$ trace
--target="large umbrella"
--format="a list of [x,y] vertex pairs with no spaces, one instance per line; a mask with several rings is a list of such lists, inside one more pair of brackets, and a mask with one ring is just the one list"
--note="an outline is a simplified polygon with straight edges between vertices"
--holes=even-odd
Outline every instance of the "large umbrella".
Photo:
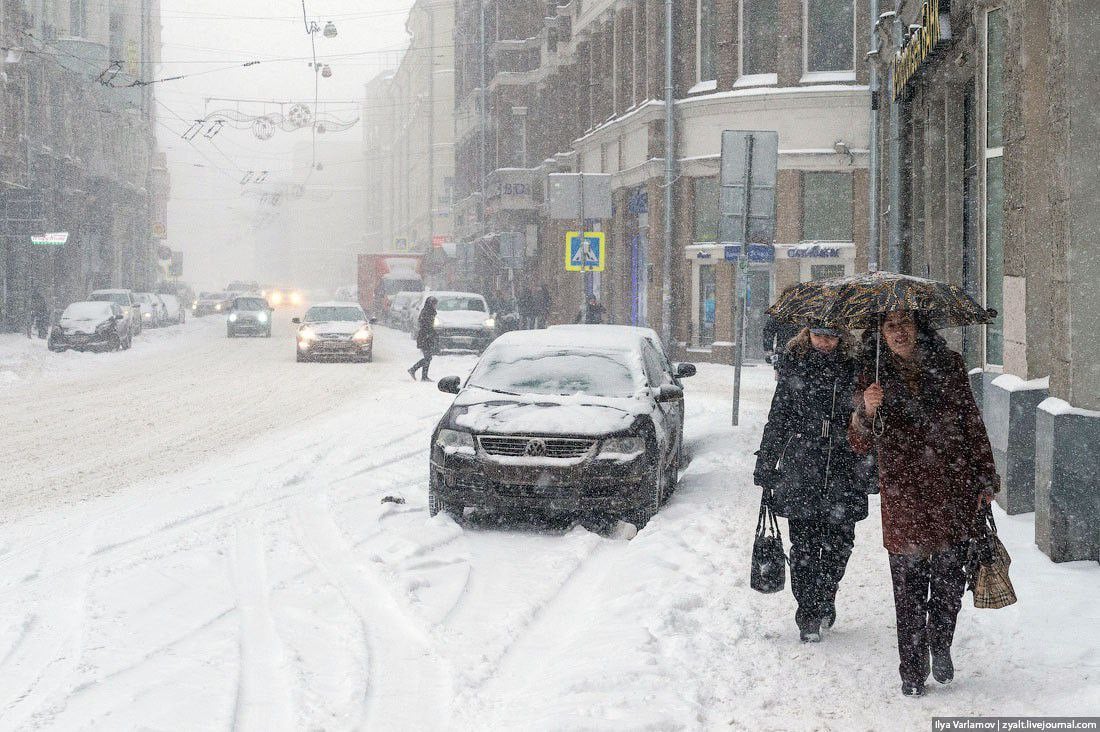
[[[766,312],[781,321],[796,323],[820,322],[849,329],[875,328],[876,332],[885,314],[894,311],[908,311],[920,314],[931,327],[942,328],[991,323],[997,314],[996,310],[984,308],[959,287],[938,281],[882,271],[860,275],[820,280],[800,283],[783,294]],[[876,336],[876,377],[877,381],[880,344]]]

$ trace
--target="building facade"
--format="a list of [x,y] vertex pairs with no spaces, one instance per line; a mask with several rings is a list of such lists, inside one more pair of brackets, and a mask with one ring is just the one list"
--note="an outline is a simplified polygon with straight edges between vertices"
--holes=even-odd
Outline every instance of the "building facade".
[[884,268],[955,282],[999,314],[993,325],[944,332],[975,369],[973,379],[1005,486],[998,499],[1011,514],[1035,511],[1037,544],[1055,560],[1100,559],[1100,349],[1092,336],[1100,323],[1096,283],[1100,281],[1099,221],[1094,203],[1100,182],[1100,126],[1096,113],[1100,90],[1092,73],[1100,54],[1092,39],[1100,30],[1100,5],[1089,0],[908,0],[900,4],[897,20],[879,25],[882,88],[879,93],[883,227],[879,256]]
[[[524,281],[548,283],[555,295],[552,321],[572,320],[588,290],[602,299],[614,322],[660,327],[665,210],[665,9],[663,0],[576,0],[569,2],[459,2],[456,23],[456,234],[466,247],[473,287],[492,288],[509,276],[501,252],[502,236],[522,236],[526,257],[521,270]],[[747,343],[750,356],[759,353],[763,311],[785,287],[800,280],[851,273],[866,268],[869,107],[868,68],[863,59],[870,27],[866,4],[837,0],[675,0],[673,22],[674,156],[671,312],[674,341],[698,360],[728,361],[732,357],[734,269],[718,239],[718,170],[723,129],[774,130],[780,135],[775,254],[751,265]],[[545,192],[549,173],[576,172],[611,174],[614,214],[607,220],[589,223],[604,230],[608,245],[606,271],[587,277],[564,271],[564,234],[580,223],[549,220]]]
[[[168,176],[164,158],[156,151],[154,93],[151,87],[127,85],[152,73],[160,56],[159,0],[115,0],[93,8],[88,3],[3,1],[0,25],[0,72],[0,329],[25,328],[31,301],[40,294],[53,308],[84,297],[91,288],[114,286],[152,289],[157,277],[157,241],[166,235],[163,218],[168,192]],[[68,231],[68,243],[61,247],[32,246],[31,235]]]
[[395,251],[443,252],[453,239],[451,212],[454,181],[454,51],[452,47],[455,7],[453,0],[417,0],[410,10],[406,26],[411,42],[396,69],[376,76],[366,86],[363,114],[363,151],[369,187],[365,198],[367,226],[362,252]]

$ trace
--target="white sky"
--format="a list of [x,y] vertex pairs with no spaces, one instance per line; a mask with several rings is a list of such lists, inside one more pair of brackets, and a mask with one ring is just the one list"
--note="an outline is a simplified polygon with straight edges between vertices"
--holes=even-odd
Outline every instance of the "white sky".
[[[197,288],[221,287],[230,279],[251,276],[252,258],[251,226],[259,199],[242,195],[242,191],[258,192],[256,187],[239,184],[248,170],[270,170],[270,180],[293,180],[290,148],[311,138],[308,128],[293,132],[276,131],[274,139],[261,142],[248,131],[225,128],[210,141],[199,135],[190,143],[180,138],[194,120],[219,109],[236,109],[249,114],[264,114],[278,107],[206,100],[213,97],[313,102],[315,72],[308,66],[311,50],[299,0],[162,0],[163,51],[157,78],[193,73],[193,77],[157,84],[160,148],[167,153],[173,193],[169,206],[168,244],[184,252],[184,279]],[[340,33],[334,40],[316,36],[318,58],[332,67],[333,77],[320,80],[321,109],[346,120],[360,117],[359,104],[365,82],[381,70],[395,67],[407,39],[403,23],[413,0],[306,0],[307,15],[321,25],[332,19]],[[322,140],[357,142],[362,136],[358,125],[343,133],[328,133]],[[262,62],[259,66],[226,69],[255,59]],[[323,172],[310,182],[323,183]]]

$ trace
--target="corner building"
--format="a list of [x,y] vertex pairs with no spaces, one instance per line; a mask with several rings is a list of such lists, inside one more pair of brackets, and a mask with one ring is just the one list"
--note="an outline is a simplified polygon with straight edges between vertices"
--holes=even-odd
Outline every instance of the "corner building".
[[[571,321],[582,306],[585,289],[599,295],[614,322],[660,328],[665,215],[672,216],[672,327],[678,350],[696,360],[731,361],[734,340],[732,310],[733,267],[718,242],[718,170],[723,129],[777,130],[780,139],[775,257],[751,264],[747,342],[750,356],[759,355],[763,311],[785,287],[798,281],[866,270],[869,109],[868,67],[863,60],[870,24],[865,4],[844,0],[674,0],[673,81],[675,104],[673,211],[664,212],[665,144],[665,7],[664,0],[458,1],[456,20],[456,235],[469,286],[488,291],[513,277],[521,284],[548,283],[554,296],[551,322]],[[549,220],[544,196],[549,173],[579,171],[612,175],[613,218],[590,223],[607,234],[607,270],[587,276],[564,272],[565,234],[579,223]],[[522,235],[523,263],[501,260],[501,240]]]

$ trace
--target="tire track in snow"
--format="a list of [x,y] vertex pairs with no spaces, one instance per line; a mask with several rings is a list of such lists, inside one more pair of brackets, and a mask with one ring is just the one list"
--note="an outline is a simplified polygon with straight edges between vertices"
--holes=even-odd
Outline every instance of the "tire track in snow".
[[[0,728],[15,729],[24,724],[62,692],[80,664],[86,618],[86,595],[91,576],[85,572],[72,573],[67,584],[38,598],[38,609],[25,617],[20,634],[0,667]],[[88,526],[76,543],[78,553],[88,556],[93,526]],[[71,546],[60,546],[50,553],[46,563],[52,560],[64,561],[70,556]],[[65,602],[58,602],[58,596],[66,598]]]
[[326,580],[335,587],[359,619],[367,648],[368,668],[367,687],[364,694],[364,727],[380,729],[443,729],[447,727],[450,680],[441,660],[434,652],[428,634],[410,621],[407,610],[394,597],[383,578],[354,559],[351,547],[338,527],[322,495],[302,499],[296,506],[294,521],[302,547]]
[[231,555],[231,572],[238,599],[240,662],[238,689],[234,717],[234,729],[262,732],[295,728],[296,724],[286,653],[270,609],[264,537],[254,518],[244,520],[236,527]]

